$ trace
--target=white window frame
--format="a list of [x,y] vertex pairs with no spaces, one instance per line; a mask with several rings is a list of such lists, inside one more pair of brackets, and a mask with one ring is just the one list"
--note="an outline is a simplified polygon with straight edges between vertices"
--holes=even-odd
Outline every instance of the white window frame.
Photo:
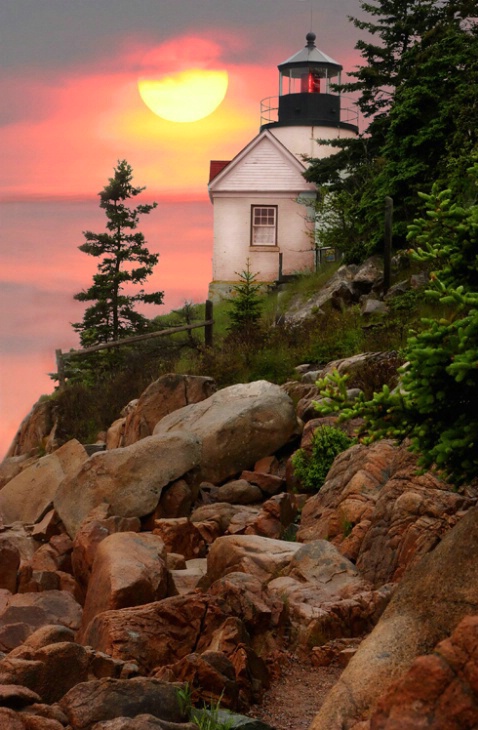
[[251,205],[251,246],[266,246],[277,247],[277,235],[278,205],[259,205]]

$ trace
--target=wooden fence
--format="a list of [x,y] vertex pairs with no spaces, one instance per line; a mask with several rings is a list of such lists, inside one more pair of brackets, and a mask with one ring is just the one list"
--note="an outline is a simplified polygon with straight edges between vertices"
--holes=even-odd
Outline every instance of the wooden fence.
[[213,301],[207,300],[205,304],[205,321],[192,324],[183,325],[141,335],[138,335],[96,345],[83,349],[64,352],[60,349],[56,349],[56,358],[58,379],[60,388],[64,387],[66,381],[65,370],[65,361],[75,356],[83,356],[95,352],[119,347],[155,338],[193,330],[200,328],[204,328],[204,341],[206,347],[213,347]]

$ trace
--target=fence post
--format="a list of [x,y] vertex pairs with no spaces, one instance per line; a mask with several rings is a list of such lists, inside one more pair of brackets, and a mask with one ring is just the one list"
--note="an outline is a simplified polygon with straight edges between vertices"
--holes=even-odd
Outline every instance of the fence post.
[[65,384],[65,369],[64,360],[61,349],[56,349],[55,353],[56,355],[57,371],[59,383],[59,387],[60,389],[64,388]]
[[205,321],[211,321],[211,324],[206,324],[204,328],[205,346],[208,347],[213,347],[213,322],[212,324],[213,316],[213,302],[208,299],[205,303]]
[[385,215],[384,238],[384,268],[383,293],[386,294],[390,288],[391,278],[391,263],[392,241],[392,229],[393,207],[393,199],[387,195],[385,198]]

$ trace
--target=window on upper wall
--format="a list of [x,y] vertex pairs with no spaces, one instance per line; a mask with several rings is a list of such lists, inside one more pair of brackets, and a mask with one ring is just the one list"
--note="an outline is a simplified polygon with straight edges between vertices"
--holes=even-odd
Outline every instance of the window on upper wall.
[[277,206],[251,206],[251,245],[264,245],[277,246]]

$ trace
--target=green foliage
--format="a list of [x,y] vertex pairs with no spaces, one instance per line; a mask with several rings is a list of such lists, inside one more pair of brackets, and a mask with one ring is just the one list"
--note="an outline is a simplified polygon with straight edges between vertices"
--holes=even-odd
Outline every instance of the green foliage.
[[295,476],[299,478],[302,488],[306,492],[314,493],[320,490],[324,483],[328,472],[336,456],[352,445],[353,440],[339,429],[329,426],[321,426],[314,433],[312,440],[310,453],[304,449],[300,449],[291,457]]
[[142,343],[134,348],[122,348],[117,357],[116,363],[110,362],[100,370],[98,366],[98,352],[90,364],[91,355],[83,357],[81,363],[71,362],[66,370],[69,377],[65,388],[55,392],[53,397],[58,405],[60,420],[57,430],[57,436],[61,441],[76,438],[84,443],[91,443],[95,441],[99,432],[107,429],[120,415],[122,409],[131,400],[138,397],[144,389],[161,375],[173,371],[179,350],[167,337]]
[[343,254],[342,263],[348,264],[361,262],[366,254],[363,242],[358,234],[358,228],[357,211],[355,197],[351,191],[343,188],[338,191],[334,191],[324,185],[318,192],[317,199],[315,204],[316,234],[315,245],[320,248],[325,247],[330,247],[334,248]]
[[[343,419],[359,416],[365,420],[361,439],[366,443],[380,438],[411,439],[411,449],[419,453],[419,463],[427,469],[434,465],[450,480],[459,483],[478,477],[478,414],[477,410],[478,370],[478,205],[462,207],[454,203],[449,190],[441,191],[435,185],[430,195],[422,195],[425,205],[425,215],[416,220],[410,231],[409,240],[417,246],[413,258],[437,265],[431,276],[431,287],[426,295],[450,308],[448,316],[424,321],[424,330],[409,338],[404,354],[406,363],[401,369],[401,387],[391,392],[387,385],[367,401],[363,395],[353,405],[344,399],[345,385],[339,378],[320,383],[321,393],[330,402],[321,408],[322,413],[341,407]],[[478,163],[469,172],[478,191]]]
[[78,248],[85,253],[99,259],[98,272],[94,275],[92,287],[75,295],[76,300],[94,302],[85,312],[82,322],[73,324],[73,328],[80,334],[80,340],[83,347],[106,342],[147,330],[150,326],[149,320],[135,310],[136,302],[162,304],[163,292],[145,293],[143,289],[133,294],[125,293],[125,287],[143,284],[150,275],[158,261],[159,255],[150,253],[145,246],[144,234],[133,231],[137,228],[140,216],[148,214],[156,207],[156,203],[139,205],[135,208],[128,208],[124,202],[141,194],[144,189],[132,185],[132,167],[124,160],[119,162],[110,181],[100,193],[100,207],[105,211],[107,232],[97,234],[90,231],[84,231],[85,243]]
[[233,726],[234,722],[228,715],[227,711],[221,709],[220,704],[220,699],[216,703],[209,707],[204,706],[202,709],[193,709],[191,715],[191,721],[201,730],[230,730]]
[[183,686],[177,688],[176,690],[180,711],[182,715],[189,717],[192,707],[192,694],[191,687],[187,681]]
[[435,179],[451,186],[464,202],[470,193],[464,182],[466,168],[478,143],[476,112],[478,101],[478,25],[475,0],[377,0],[374,4],[361,1],[361,8],[367,15],[352,22],[369,34],[356,45],[365,63],[351,74],[356,80],[341,86],[342,91],[359,93],[358,105],[369,124],[365,133],[357,138],[329,142],[336,153],[327,158],[312,160],[305,178],[317,184],[322,196],[326,190],[326,212],[331,211],[326,233],[327,239],[337,238],[337,245],[345,248],[350,261],[377,251],[382,245],[384,197],[391,196],[394,200],[393,234],[395,247],[406,246],[407,225],[411,223],[419,210],[418,190],[429,193]]

